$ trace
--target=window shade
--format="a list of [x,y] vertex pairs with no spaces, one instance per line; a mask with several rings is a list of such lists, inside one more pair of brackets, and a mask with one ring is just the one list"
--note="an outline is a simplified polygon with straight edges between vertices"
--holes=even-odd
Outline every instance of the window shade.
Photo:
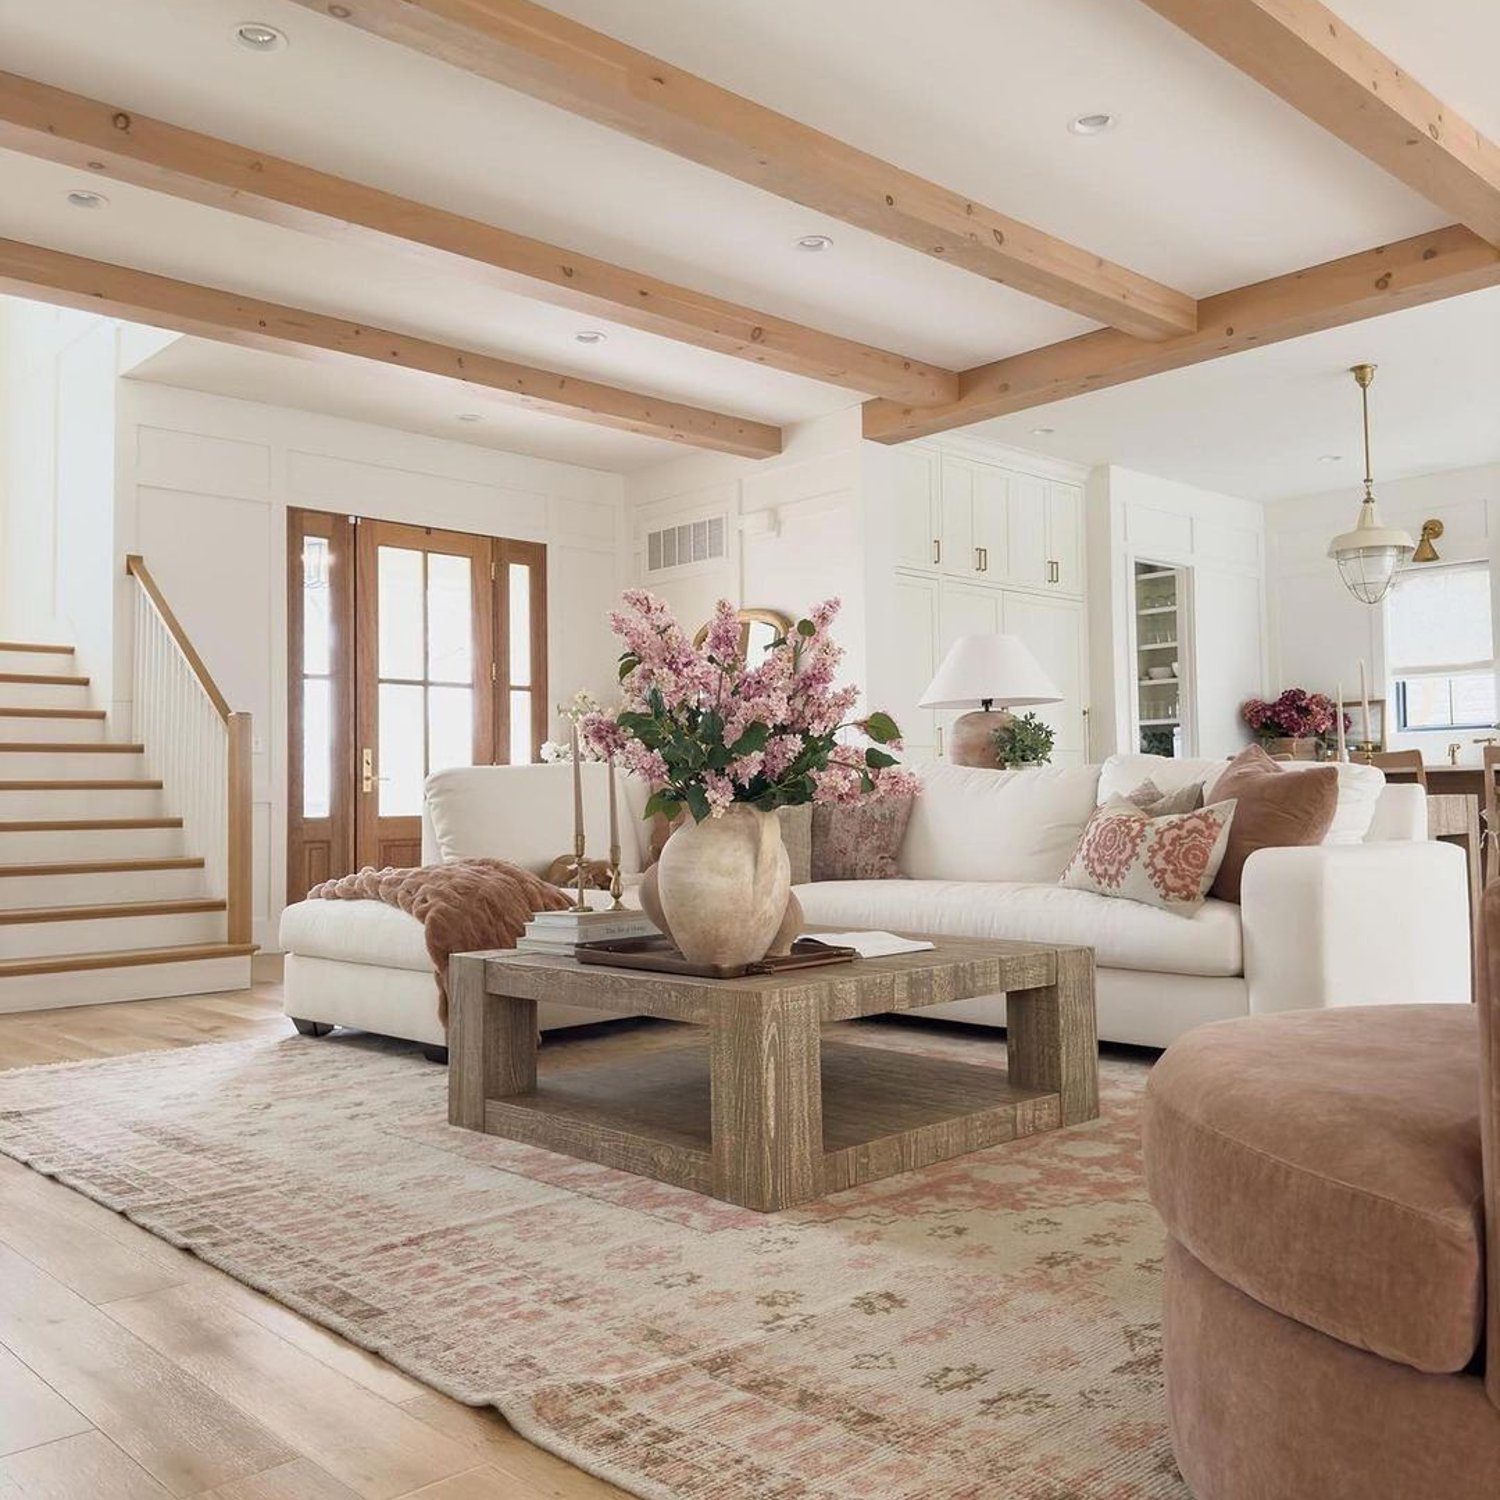
[[1396,678],[1443,668],[1487,665],[1493,657],[1490,577],[1487,563],[1477,563],[1404,571],[1395,584],[1388,613],[1390,672]]

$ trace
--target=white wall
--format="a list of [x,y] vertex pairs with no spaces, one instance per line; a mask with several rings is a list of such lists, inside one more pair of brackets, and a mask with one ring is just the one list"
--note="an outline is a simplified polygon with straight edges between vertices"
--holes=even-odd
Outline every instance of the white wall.
[[[303,412],[126,380],[119,382],[119,552],[140,551],[230,703],[254,715],[255,940],[272,947],[285,884],[286,732],[286,509],[293,506],[546,542],[548,548],[550,690],[555,703],[583,686],[600,693],[611,685],[613,654],[601,607],[619,588],[621,482],[618,476]],[[128,591],[122,581],[112,720],[121,734],[130,717]]]
[[[1362,496],[1356,488],[1273,503],[1266,508],[1271,575],[1272,689],[1300,686],[1332,693],[1341,682],[1347,697],[1357,693],[1358,660],[1364,659],[1372,672],[1371,696],[1388,699],[1385,606],[1367,607],[1348,593],[1326,551],[1329,540],[1353,526]],[[1426,517],[1437,517],[1446,529],[1436,546],[1443,561],[1488,560],[1492,568],[1492,598],[1500,603],[1500,551],[1491,542],[1500,527],[1500,464],[1413,477],[1375,486],[1382,519],[1416,538]],[[1392,719],[1387,729],[1390,748],[1421,748],[1430,762],[1442,761],[1449,741],[1462,742],[1462,762],[1479,763],[1473,732],[1434,731],[1416,734],[1397,733]]]
[[41,642],[62,641],[76,645],[79,669],[90,677],[95,704],[106,707],[111,696],[112,641],[111,618],[115,548],[113,446],[117,325],[112,320],[11,299],[0,299],[4,331],[3,374],[7,437],[0,474],[0,531],[4,538],[0,577],[0,631],[7,638]]
[[[866,576],[860,477],[861,444],[858,407],[788,428],[783,454],[760,462],[715,455],[688,455],[626,477],[628,576],[667,600],[689,632],[705,621],[718,599],[728,599],[738,607],[775,609],[794,617],[831,595],[844,600],[837,636],[846,653],[842,671],[847,680],[865,682]],[[647,576],[644,538],[647,532],[709,514],[727,516],[726,558]]]

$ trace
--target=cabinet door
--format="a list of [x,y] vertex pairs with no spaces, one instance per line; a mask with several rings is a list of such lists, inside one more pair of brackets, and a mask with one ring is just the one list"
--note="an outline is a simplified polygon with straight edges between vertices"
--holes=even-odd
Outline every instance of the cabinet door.
[[1083,495],[1080,486],[1056,481],[1048,483],[1047,507],[1048,558],[1052,562],[1051,585],[1073,594],[1082,594],[1082,519]]
[[973,473],[973,530],[972,539],[977,573],[984,581],[998,583],[1006,578],[1008,548],[1009,476],[1004,470],[982,464],[975,467]]
[[934,579],[897,575],[891,595],[891,651],[881,673],[885,696],[872,706],[886,709],[895,719],[903,733],[905,758],[929,759],[939,753],[935,711],[917,706],[934,676],[939,660],[939,583]]
[[941,469],[941,571],[948,576],[973,577],[977,572],[973,524],[974,492],[974,466],[956,460],[944,458]]
[[937,565],[937,543],[941,533],[938,509],[938,468],[936,456],[919,448],[897,448],[894,457],[896,479],[894,535],[897,566],[930,570]]
[[1017,473],[1011,476],[1007,529],[1008,541],[1007,567],[1002,579],[1018,586],[1040,588],[1049,587],[1048,514],[1048,484],[1046,480],[1030,475]]
[[1005,632],[1019,636],[1030,648],[1064,697],[1060,703],[1038,706],[1031,710],[1052,726],[1056,735],[1052,764],[1082,765],[1088,756],[1086,705],[1087,692],[1086,645],[1083,602],[1005,593],[1002,615]]

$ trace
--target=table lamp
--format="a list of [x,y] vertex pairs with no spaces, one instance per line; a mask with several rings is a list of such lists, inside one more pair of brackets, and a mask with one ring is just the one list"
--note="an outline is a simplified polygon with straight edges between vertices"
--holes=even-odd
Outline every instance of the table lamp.
[[961,637],[952,645],[919,703],[922,708],[974,710],[956,720],[948,759],[954,764],[998,769],[999,763],[993,739],[995,731],[1014,717],[1006,709],[1062,701],[1062,695],[1025,643],[1017,636],[1006,634],[976,634]]

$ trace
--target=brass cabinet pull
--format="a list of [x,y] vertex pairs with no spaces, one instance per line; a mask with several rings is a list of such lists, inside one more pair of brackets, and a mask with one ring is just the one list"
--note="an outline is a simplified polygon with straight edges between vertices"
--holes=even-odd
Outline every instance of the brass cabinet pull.
[[374,756],[374,751],[372,747],[362,747],[361,754],[361,790],[365,793],[373,792],[377,783],[384,782],[390,778],[375,775]]
[[932,544],[933,553],[932,559],[933,565],[940,565],[941,561],[941,540],[934,538]]

